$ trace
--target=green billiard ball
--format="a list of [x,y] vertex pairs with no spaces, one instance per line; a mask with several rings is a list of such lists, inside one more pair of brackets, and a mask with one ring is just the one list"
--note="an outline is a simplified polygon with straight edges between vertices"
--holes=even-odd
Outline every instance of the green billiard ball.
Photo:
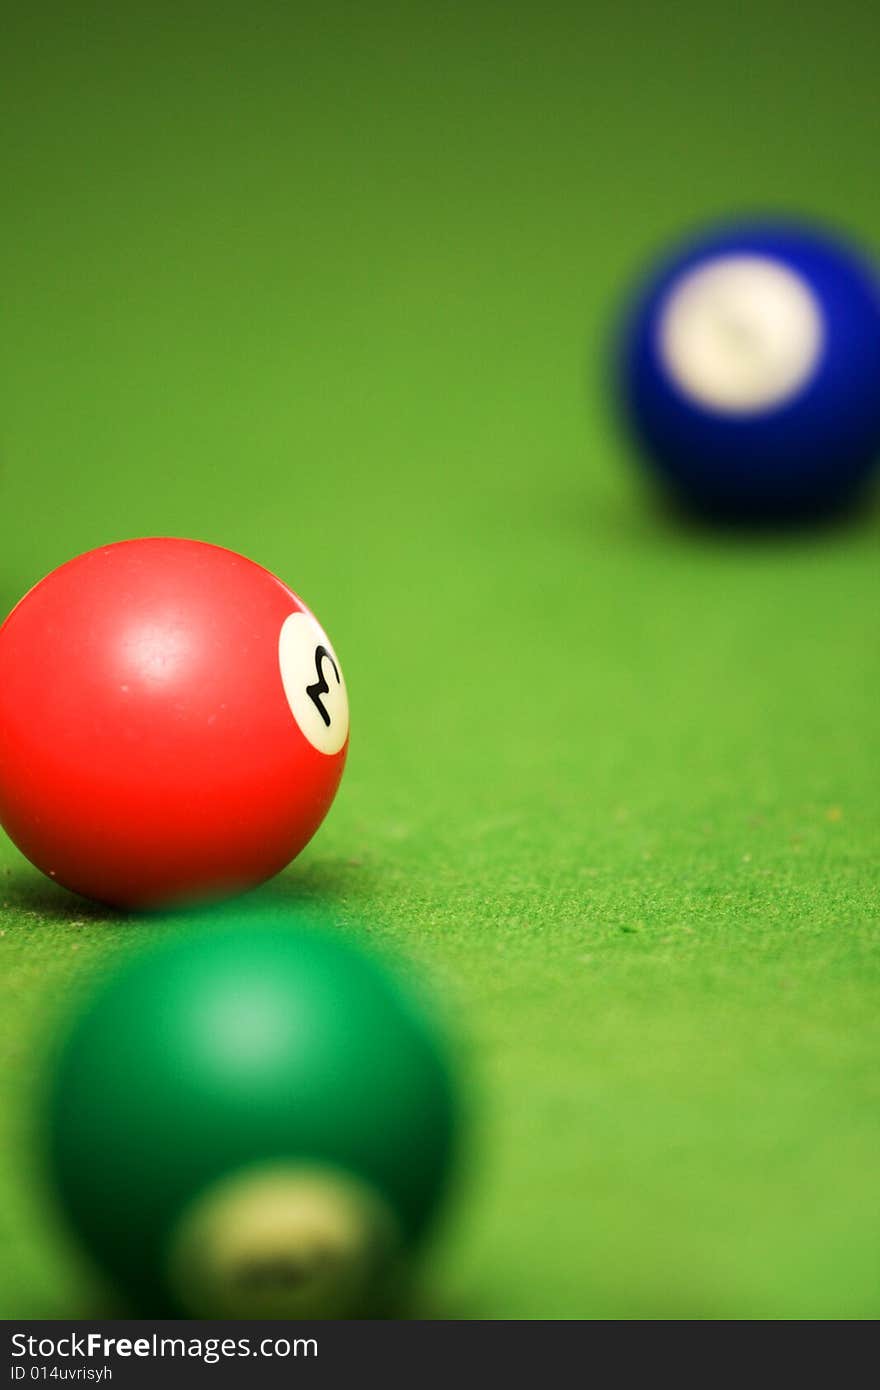
[[457,1102],[451,1069],[435,1028],[414,994],[372,956],[336,933],[249,923],[171,938],[127,963],[98,987],[60,1046],[50,1086],[49,1167],[63,1210],[85,1246],[129,1302],[149,1316],[234,1317],[336,1317],[367,1315],[387,1304],[442,1200],[455,1148]]

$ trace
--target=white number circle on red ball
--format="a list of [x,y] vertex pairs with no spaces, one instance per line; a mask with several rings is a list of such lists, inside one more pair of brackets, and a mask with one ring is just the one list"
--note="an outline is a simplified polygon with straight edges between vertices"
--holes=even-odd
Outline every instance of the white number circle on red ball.
[[792,397],[814,374],[825,336],[822,308],[807,281],[784,263],[768,256],[736,253],[719,256],[692,269],[673,285],[662,307],[659,325],[659,349],[666,369],[681,390],[701,404],[725,413],[741,415],[777,407]]
[[282,625],[279,640],[279,664],[285,694],[296,724],[310,744],[322,753],[329,755],[339,752],[345,744],[349,729],[349,711],[347,693],[341,667],[330,642],[320,625],[310,613],[296,612],[289,615]]

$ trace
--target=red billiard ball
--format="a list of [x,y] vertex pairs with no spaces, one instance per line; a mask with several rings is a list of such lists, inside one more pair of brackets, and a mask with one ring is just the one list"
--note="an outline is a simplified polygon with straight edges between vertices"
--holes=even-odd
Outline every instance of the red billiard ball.
[[126,908],[146,908],[218,898],[256,886],[283,869],[313,836],[334,798],[346,761],[349,725],[347,693],[338,657],[320,625],[298,597],[270,572],[238,554],[209,544],[179,539],[141,539],[114,544],[83,554],[51,573],[22,599],[0,628],[0,821],[23,853],[52,879],[85,896]]

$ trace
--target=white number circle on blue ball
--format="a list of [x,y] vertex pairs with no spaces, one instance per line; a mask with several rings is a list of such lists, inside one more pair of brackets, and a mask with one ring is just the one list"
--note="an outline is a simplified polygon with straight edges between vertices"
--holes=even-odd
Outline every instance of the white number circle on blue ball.
[[822,350],[825,330],[821,306],[807,282],[785,264],[770,257],[750,254],[722,255],[689,271],[669,290],[659,318],[659,350],[666,369],[680,390],[702,405],[734,416],[754,413],[781,406],[807,384],[816,369]]

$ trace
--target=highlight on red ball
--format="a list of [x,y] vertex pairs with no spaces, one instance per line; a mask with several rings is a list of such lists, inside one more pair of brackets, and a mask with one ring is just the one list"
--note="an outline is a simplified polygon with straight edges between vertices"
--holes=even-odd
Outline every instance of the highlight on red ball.
[[54,570],[24,596],[0,628],[0,823],[27,858],[53,880],[87,897],[125,909],[147,909],[218,899],[250,889],[280,872],[307,844],[327,814],[343,773],[349,742],[349,700],[339,657],[319,622],[295,593],[265,568],[225,548],[188,539],[152,538],[120,542],[87,552]]

